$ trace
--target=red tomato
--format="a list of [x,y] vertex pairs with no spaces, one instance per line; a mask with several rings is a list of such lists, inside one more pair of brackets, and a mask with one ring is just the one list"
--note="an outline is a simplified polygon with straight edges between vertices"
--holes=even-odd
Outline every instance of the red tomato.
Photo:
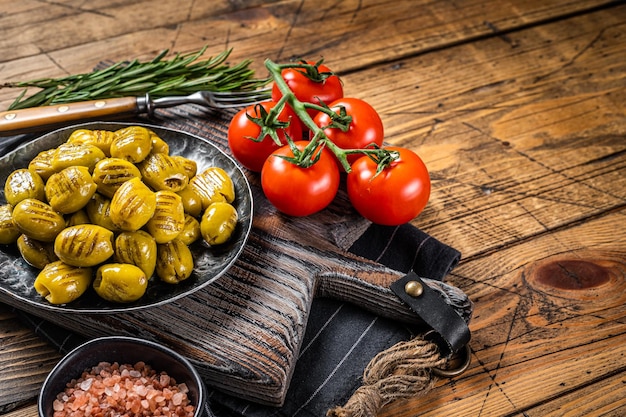
[[[321,112],[317,114],[314,120],[315,124],[321,128],[323,128],[325,133],[330,140],[342,149],[362,149],[373,143],[381,147],[383,143],[384,135],[383,123],[379,115],[371,105],[361,99],[355,98],[342,98],[330,104],[329,107],[338,114],[340,113],[340,108],[344,106],[346,114],[352,118],[347,131],[344,132],[340,127],[328,127],[332,122],[331,118],[328,114]],[[363,154],[350,154],[347,161],[351,164]]]
[[388,147],[384,149],[399,151],[400,156],[374,178],[377,168],[377,164],[365,155],[360,158],[351,165],[352,170],[347,176],[347,189],[349,198],[353,206],[362,216],[375,223],[383,225],[398,225],[408,222],[414,218],[423,210],[427,203],[430,195],[431,184],[428,170],[419,156],[410,150],[398,147]]
[[267,157],[276,150],[287,143],[285,133],[294,140],[302,140],[302,130],[297,116],[290,107],[285,106],[276,119],[281,122],[290,122],[286,128],[277,128],[277,134],[281,142],[281,145],[276,144],[272,138],[267,135],[259,142],[250,138],[258,138],[261,133],[261,126],[248,118],[246,114],[255,118],[262,117],[257,106],[260,105],[268,112],[277,104],[276,102],[268,101],[253,105],[239,111],[233,118],[230,123],[228,131],[228,143],[233,156],[245,167],[256,172],[260,172]]
[[[337,75],[332,75],[321,81],[317,81],[313,80],[303,73],[306,70],[295,68],[284,68],[281,73],[283,78],[297,99],[304,103],[320,104],[320,101],[326,104],[332,103],[343,96],[343,89],[341,81]],[[272,100],[278,102],[282,96],[282,93],[275,83],[272,89]],[[332,71],[325,65],[321,63],[318,67],[319,73],[327,73]],[[306,109],[309,115],[314,118],[318,111],[311,109]],[[315,64],[315,62],[307,61],[308,64]],[[308,130],[305,126],[304,131]]]
[[[322,147],[319,160],[309,167],[305,168],[296,165],[279,156],[293,157],[293,153],[288,144],[273,153],[266,161],[261,172],[261,180],[262,188],[266,197],[279,211],[292,216],[306,216],[321,210],[331,203],[338,190],[340,178],[339,170],[333,153]],[[294,143],[301,151],[310,142],[304,141],[298,141]],[[316,154],[321,151],[318,147]]]

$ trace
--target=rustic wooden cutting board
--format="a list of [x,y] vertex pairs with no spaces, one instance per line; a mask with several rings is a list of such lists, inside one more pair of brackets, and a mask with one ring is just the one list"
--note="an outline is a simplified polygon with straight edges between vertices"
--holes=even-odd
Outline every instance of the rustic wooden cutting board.
[[[252,231],[242,255],[227,273],[209,286],[193,294],[163,306],[119,314],[95,315],[53,313],[22,304],[2,293],[0,300],[88,337],[108,335],[132,335],[162,342],[188,357],[196,366],[209,385],[238,397],[268,405],[282,405],[303,337],[313,297],[322,295],[357,303],[362,307],[386,316],[413,323],[422,323],[388,288],[390,284],[405,274],[351,254],[347,250],[370,224],[351,209],[345,193],[341,193],[331,207],[315,215],[304,218],[291,218],[278,213],[265,198],[260,187],[258,175],[247,172],[254,198],[254,217]],[[159,120],[140,120],[188,132],[208,138],[227,153],[226,130],[230,114],[207,114],[191,105],[162,112]],[[428,283],[463,303],[467,297],[456,288],[433,281]]]

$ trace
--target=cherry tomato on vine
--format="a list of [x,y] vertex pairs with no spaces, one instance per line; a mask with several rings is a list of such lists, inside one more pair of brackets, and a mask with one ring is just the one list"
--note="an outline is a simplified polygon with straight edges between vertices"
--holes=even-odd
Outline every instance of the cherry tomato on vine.
[[287,143],[285,133],[293,140],[302,140],[302,129],[298,118],[290,107],[285,106],[277,117],[278,122],[289,122],[289,126],[276,128],[277,135],[282,145],[277,145],[269,135],[265,135],[261,141],[256,141],[251,138],[258,138],[262,132],[262,127],[254,121],[249,119],[247,115],[257,119],[262,117],[260,106],[268,112],[278,104],[272,101],[266,101],[241,109],[231,120],[228,131],[228,143],[233,156],[245,167],[256,172],[260,172],[265,161],[270,154]]
[[[338,190],[340,178],[339,170],[333,154],[328,149],[319,147],[315,150],[314,155],[319,155],[319,160],[308,167],[301,167],[281,157],[282,156],[293,157],[294,155],[288,144],[274,152],[266,161],[261,172],[261,182],[264,193],[267,198],[280,212],[293,216],[306,216],[322,210],[332,202]],[[299,150],[303,150],[309,142],[305,141],[295,141],[295,145]]]
[[[306,75],[306,70],[298,68],[285,68],[280,72],[283,78],[297,99],[304,103],[311,103],[319,105],[320,101],[327,104],[343,97],[343,87],[340,78],[336,75],[327,75],[332,72],[330,68],[323,64],[318,64],[317,70],[321,77],[312,76],[315,78],[322,78],[318,80],[312,79]],[[272,89],[272,100],[278,102],[283,94],[275,83]],[[307,112],[313,119],[318,111],[311,109],[307,109]],[[315,65],[316,63],[311,61],[307,61],[308,64]],[[306,127],[304,127],[303,131],[307,131]]]
[[425,207],[429,199],[431,187],[430,177],[427,168],[419,156],[409,149],[389,146],[384,149],[398,151],[400,156],[376,176],[377,164],[367,156],[362,156],[351,165],[352,170],[347,176],[347,189],[349,198],[353,206],[361,215],[374,223],[391,226],[399,225],[408,222],[417,216]]
[[[351,121],[347,126],[347,131],[335,126],[329,114],[320,112],[315,116],[314,121],[316,125],[323,129],[327,137],[338,146],[343,149],[362,149],[373,143],[381,147],[383,143],[384,135],[383,123],[377,111],[369,104],[362,99],[344,97],[329,104],[329,108],[338,114],[341,114],[341,108],[345,108],[345,116],[351,117]],[[359,154],[350,154],[347,158],[350,164],[363,155]]]

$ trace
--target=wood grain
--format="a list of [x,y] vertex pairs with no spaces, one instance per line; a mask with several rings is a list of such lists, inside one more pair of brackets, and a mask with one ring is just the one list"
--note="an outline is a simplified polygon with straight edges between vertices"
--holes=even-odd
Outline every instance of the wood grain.
[[34,334],[33,330],[22,324],[8,306],[0,304],[0,338],[1,342],[0,369],[1,382],[0,399],[0,413],[6,412],[23,404],[31,402],[38,394],[42,383],[48,373],[61,357],[59,353],[39,337]]
[[[43,77],[54,77],[90,71],[102,59],[117,61],[132,59],[149,59],[165,48],[175,52],[189,52],[207,44],[207,55],[214,55],[234,46],[232,61],[251,58],[259,72],[265,59],[287,60],[294,56],[315,58],[323,55],[334,70],[342,73],[368,67],[375,63],[391,61],[479,38],[498,35],[506,39],[506,31],[611,4],[610,0],[589,0],[581,1],[555,0],[548,3],[539,0],[523,1],[466,1],[460,2],[396,1],[380,0],[363,5],[360,1],[331,2],[325,3],[292,1],[270,2],[229,2],[222,0],[209,2],[162,2],[157,9],[147,0],[129,3],[90,2],[88,6],[68,1],[40,6],[37,1],[27,0],[16,10],[0,16],[0,59],[3,81],[24,80]],[[17,96],[16,92],[0,90],[0,108],[4,108]],[[0,10],[13,10],[12,0],[0,0]]]
[[[587,414],[573,398],[580,390],[589,392],[609,378],[608,385],[616,384],[620,374],[622,387],[624,382],[626,346],[626,328],[624,324],[624,306],[626,299],[626,268],[625,233],[612,233],[616,225],[623,222],[626,210],[622,209],[613,213],[511,247],[464,263],[454,271],[454,281],[462,284],[477,305],[472,324],[473,339],[471,343],[473,364],[467,373],[448,384],[442,384],[429,395],[429,401],[412,408],[410,413],[403,412],[401,403],[390,407],[385,415],[411,415],[430,416],[449,415],[518,415],[540,416],[549,415],[595,415],[603,410],[608,411],[624,410],[624,401],[615,393],[600,394],[586,404]],[[533,277],[537,269],[550,263],[563,264],[565,260],[589,263],[596,270],[605,273],[607,279],[597,286],[584,289],[561,289],[540,284]],[[593,273],[574,274],[570,271],[564,271],[572,282],[594,277]]]
[[[36,1],[1,2],[0,27],[0,78],[4,81],[88,71],[101,59],[149,58],[166,47],[185,53],[207,43],[211,55],[233,45],[233,60],[251,56],[260,70],[264,58],[286,59],[292,56],[322,56],[343,75],[345,90],[365,98],[382,113],[388,142],[413,148],[425,159],[433,178],[433,195],[425,212],[413,224],[462,251],[464,258],[450,279],[475,301],[476,315],[472,322],[473,367],[461,377],[443,382],[428,396],[390,404],[381,416],[541,416],[624,415],[624,307],[623,298],[626,117],[623,104],[626,94],[626,8],[621,1],[484,1],[428,2],[424,1],[326,2],[227,2],[163,4],[164,13],[132,14],[141,4],[63,1],[41,7]],[[588,271],[605,271],[610,278],[593,290],[558,290],[527,278],[555,260],[557,265],[584,261]],[[36,361],[0,374],[1,381],[22,379],[35,387],[44,374]],[[204,128],[198,117],[173,121],[191,130]],[[0,104],[5,108],[18,92],[0,88]],[[24,415],[36,415],[34,408],[27,408]],[[581,283],[591,279],[583,273]],[[214,132],[223,136],[225,127]],[[58,37],[43,35],[60,32]]]

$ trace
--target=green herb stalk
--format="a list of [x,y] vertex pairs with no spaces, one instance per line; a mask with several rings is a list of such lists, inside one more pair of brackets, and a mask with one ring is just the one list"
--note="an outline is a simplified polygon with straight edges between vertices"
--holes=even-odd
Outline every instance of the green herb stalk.
[[[79,74],[58,78],[48,78],[25,81],[3,83],[0,88],[25,88],[9,107],[10,110],[91,100],[130,96],[141,96],[147,94],[154,98],[172,95],[187,95],[199,90],[214,91],[231,91],[254,90],[267,84],[270,79],[258,79],[254,77],[254,71],[250,68],[251,60],[245,60],[232,67],[225,62],[233,49],[227,50],[214,57],[203,60],[198,60],[206,51],[206,46],[199,51],[187,54],[177,54],[170,59],[165,59],[168,50],[163,51],[150,61],[142,62],[136,60],[116,63],[103,69],[97,69],[89,73]],[[40,88],[38,92],[26,98],[27,88]]]

